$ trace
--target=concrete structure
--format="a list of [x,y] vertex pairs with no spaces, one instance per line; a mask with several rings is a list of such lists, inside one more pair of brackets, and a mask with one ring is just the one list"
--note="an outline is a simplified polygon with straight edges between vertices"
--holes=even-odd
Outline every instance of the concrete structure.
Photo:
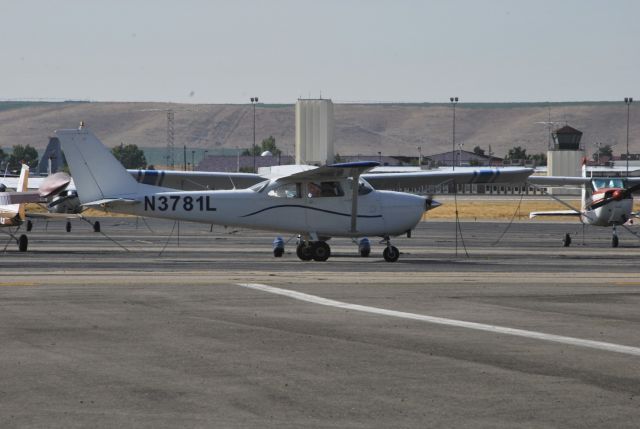
[[455,159],[455,167],[464,166],[498,166],[502,165],[503,161],[502,159],[497,157],[477,154],[473,152],[462,150],[455,150],[454,152],[450,151],[438,154],[427,155],[423,158],[436,167],[441,166],[451,166],[454,159]]
[[306,164],[321,165],[334,162],[334,127],[333,104],[331,100],[321,99],[299,99],[296,103],[296,126],[295,159],[296,164]]
[[[553,140],[547,152],[547,174],[550,176],[581,176],[581,172],[582,162],[585,156],[584,148],[579,144],[583,133],[575,128],[566,125],[553,132]],[[561,188],[550,188],[549,193],[557,195],[559,194],[568,195],[580,195],[580,190]]]

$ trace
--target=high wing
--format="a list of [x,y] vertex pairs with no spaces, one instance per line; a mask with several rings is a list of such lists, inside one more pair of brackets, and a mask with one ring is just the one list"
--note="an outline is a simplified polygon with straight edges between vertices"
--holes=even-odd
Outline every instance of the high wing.
[[215,172],[193,171],[151,170],[133,170],[129,169],[128,172],[140,183],[156,186],[185,190],[196,190],[235,189],[241,189],[246,188],[265,180],[265,178],[257,174],[248,173]]
[[532,218],[539,216],[563,216],[578,217],[582,214],[579,211],[575,210],[558,210],[556,211],[548,211],[530,212],[529,217]]
[[334,164],[319,167],[298,172],[285,176],[280,177],[276,180],[280,182],[288,181],[311,180],[322,180],[352,177],[358,177],[364,172],[369,170],[379,165],[379,162],[367,161],[362,161],[360,162],[353,162]]
[[453,170],[435,171],[428,171],[389,173],[368,173],[361,175],[364,179],[377,189],[409,188],[430,185],[438,185],[451,183],[460,184],[512,183],[525,183],[533,172],[534,169],[511,167],[498,169],[494,168],[478,169],[473,169],[465,168]]

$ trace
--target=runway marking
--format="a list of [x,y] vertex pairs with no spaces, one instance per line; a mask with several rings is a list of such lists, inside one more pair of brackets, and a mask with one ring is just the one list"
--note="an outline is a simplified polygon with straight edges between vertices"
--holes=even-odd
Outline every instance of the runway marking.
[[15,281],[17,282],[0,282],[0,287],[18,287],[31,286],[35,286],[35,283],[31,282],[21,282]]
[[605,342],[583,339],[499,326],[431,316],[348,303],[324,298],[291,290],[278,288],[262,284],[252,283],[238,283],[237,285],[247,288],[284,296],[298,300],[321,305],[344,309],[426,322],[436,324],[471,329],[540,340],[619,353],[636,356],[640,356],[640,348]]

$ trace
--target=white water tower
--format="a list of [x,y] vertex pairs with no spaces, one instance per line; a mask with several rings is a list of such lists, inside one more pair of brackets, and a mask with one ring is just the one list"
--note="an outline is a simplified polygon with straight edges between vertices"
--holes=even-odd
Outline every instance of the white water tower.
[[295,160],[296,164],[322,165],[333,163],[334,159],[334,127],[333,104],[331,100],[323,99],[299,99],[296,103],[296,125]]

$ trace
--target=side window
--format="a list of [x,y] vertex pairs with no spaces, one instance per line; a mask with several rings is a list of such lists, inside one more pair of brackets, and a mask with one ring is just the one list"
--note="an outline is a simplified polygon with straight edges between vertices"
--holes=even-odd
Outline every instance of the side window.
[[301,194],[301,183],[287,183],[270,190],[267,194],[272,197],[285,198],[300,198]]
[[339,182],[331,181],[324,182],[308,182],[308,198],[327,197],[338,197],[345,196],[341,186]]

